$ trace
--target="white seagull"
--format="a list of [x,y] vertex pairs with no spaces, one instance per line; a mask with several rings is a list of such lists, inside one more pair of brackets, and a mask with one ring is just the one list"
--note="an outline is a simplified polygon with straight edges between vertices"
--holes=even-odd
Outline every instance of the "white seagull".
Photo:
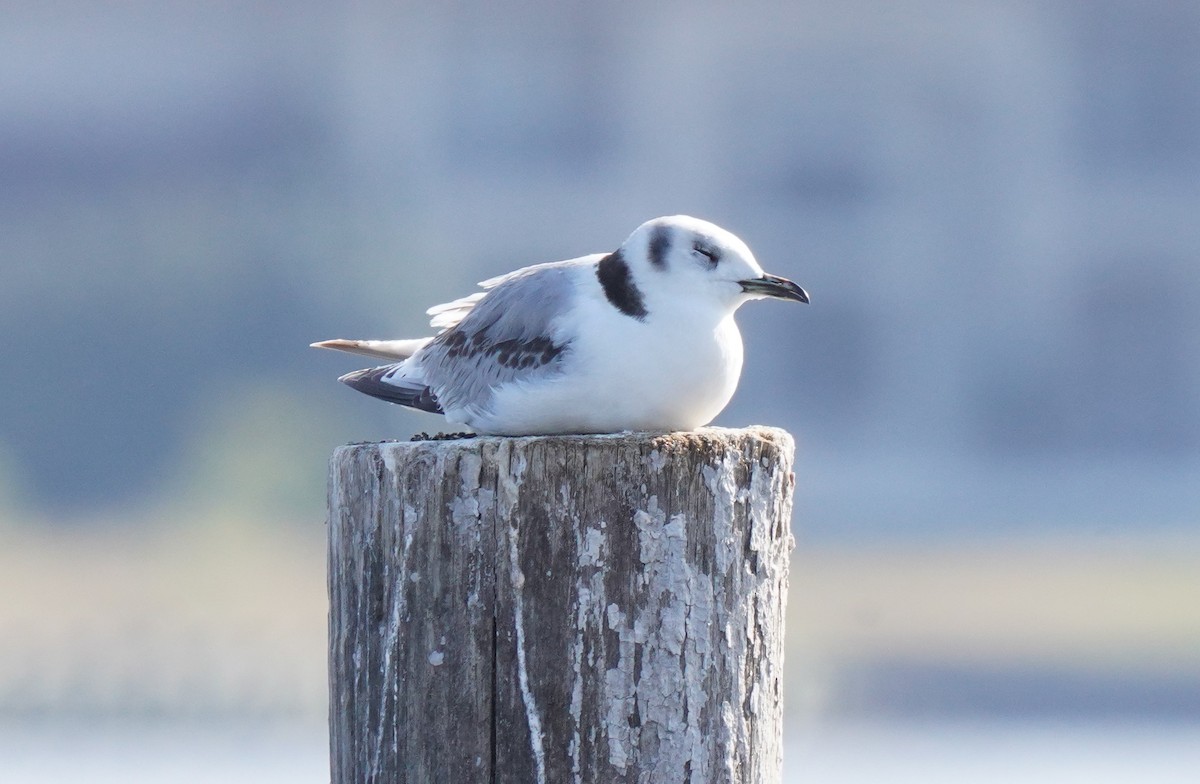
[[748,300],[770,298],[809,302],[806,291],[789,280],[764,273],[746,244],[733,234],[709,222],[686,216],[654,218],[638,227],[615,252],[531,266],[479,283],[483,291],[427,310],[437,336],[406,340],[328,340],[311,345],[392,360],[391,364],[352,372],[338,379],[358,391],[408,407],[445,415],[445,419],[483,434],[512,435],[691,430],[709,423],[726,406],[736,389],[743,361],[743,346],[733,313]]

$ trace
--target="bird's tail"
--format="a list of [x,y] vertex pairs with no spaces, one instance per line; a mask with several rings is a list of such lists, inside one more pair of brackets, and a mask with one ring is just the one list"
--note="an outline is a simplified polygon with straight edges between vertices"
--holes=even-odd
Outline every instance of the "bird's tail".
[[427,336],[426,338],[399,340],[358,340],[336,339],[312,343],[310,347],[336,350],[379,358],[387,360],[406,360],[433,339]]

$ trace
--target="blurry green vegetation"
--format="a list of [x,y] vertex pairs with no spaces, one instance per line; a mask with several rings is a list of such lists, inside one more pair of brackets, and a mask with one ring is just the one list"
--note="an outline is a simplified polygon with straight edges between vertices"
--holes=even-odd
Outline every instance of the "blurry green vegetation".
[[22,466],[11,454],[4,444],[0,441],[0,529],[15,524],[23,517],[22,508],[27,500],[25,496],[25,490],[19,474]]
[[997,661],[1114,672],[1151,668],[1200,673],[1200,538],[1087,545],[1079,540],[1010,541],[998,546],[904,548],[888,551],[824,551],[797,554],[791,578],[793,591],[787,628],[798,648],[818,651],[833,662],[884,656],[976,664]]
[[324,527],[318,519],[304,527],[244,518],[192,518],[161,520],[95,520],[70,528],[23,525],[0,532],[0,595],[10,599],[0,603],[0,716],[22,720],[48,716],[145,719],[230,718],[319,720],[324,711],[325,668]]
[[[0,595],[12,598],[0,604],[0,715],[277,716],[320,720],[324,714],[326,625],[324,526],[319,519],[268,524],[263,519],[213,515],[148,524],[90,525],[67,530],[23,526],[0,531]],[[1200,541],[1141,542],[1131,547],[1083,547],[1077,542],[1009,542],[1001,548],[910,548],[886,552],[807,548],[792,558],[787,624],[787,708],[795,714],[821,715],[854,707],[867,687],[877,709],[896,703],[939,707],[925,682],[905,677],[915,668],[928,667],[969,679],[972,673],[1006,672],[1019,684],[1025,673],[1052,673],[1049,685],[1034,696],[1035,708],[1072,712],[1077,694],[1064,696],[1053,681],[1083,678],[1090,689],[1136,690],[1146,682],[1171,686],[1185,709],[1200,689]],[[1152,694],[1134,706],[1164,707],[1175,710],[1171,695]],[[1011,685],[1006,680],[988,687],[1002,698]],[[989,703],[982,701],[966,709],[986,716]],[[888,675],[898,662],[908,669]]]
[[181,468],[161,502],[166,509],[190,510],[191,517],[274,521],[291,519],[310,526],[324,519],[325,468],[331,446],[338,444],[347,428],[347,417],[318,404],[319,398],[265,382],[235,386],[206,404],[202,413],[193,418],[187,449],[180,462]]

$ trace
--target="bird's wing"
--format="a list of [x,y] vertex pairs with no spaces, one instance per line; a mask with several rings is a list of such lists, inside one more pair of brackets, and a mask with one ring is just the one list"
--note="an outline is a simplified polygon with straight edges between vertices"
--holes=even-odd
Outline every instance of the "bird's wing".
[[396,363],[388,365],[360,370],[341,376],[338,380],[363,393],[389,402],[434,413],[444,413],[429,387],[419,380],[415,380],[405,377],[405,363]]
[[[310,347],[335,350],[389,360],[405,360],[432,341],[432,336],[414,339],[374,340],[333,339],[311,343]],[[486,295],[488,291],[483,291],[429,308],[426,312],[431,318],[431,326],[442,331],[455,327]],[[542,268],[576,263],[583,260],[573,260],[569,262],[560,262],[529,267],[483,281],[478,285],[487,290],[495,288],[507,281],[533,274]]]
[[445,303],[431,307],[425,313],[431,317],[430,326],[443,331],[454,327],[466,317],[484,297],[488,295],[488,291],[509,282],[531,276],[538,276],[545,270],[593,264],[605,254],[594,254],[576,259],[529,266],[481,281],[478,285],[485,290]]
[[432,327],[442,330],[452,328],[462,320],[486,294],[486,292],[478,292],[468,296],[429,308],[426,313],[432,317],[430,323]]
[[569,349],[569,336],[563,332],[562,317],[572,304],[578,277],[600,258],[599,254],[569,261],[535,265],[481,283],[488,291],[436,308],[434,326],[447,325],[413,360],[419,364],[421,378],[432,390],[443,409],[485,409],[495,388],[517,380],[531,380],[560,373],[563,356]]

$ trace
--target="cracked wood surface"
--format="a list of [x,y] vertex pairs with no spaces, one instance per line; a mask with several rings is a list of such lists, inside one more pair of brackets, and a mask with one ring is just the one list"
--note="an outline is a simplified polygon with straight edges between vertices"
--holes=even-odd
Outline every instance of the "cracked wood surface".
[[349,445],[338,449],[331,460],[329,547],[332,782],[774,782],[780,777],[783,626],[793,485],[791,437],[781,429],[705,429],[691,433],[503,438]]

